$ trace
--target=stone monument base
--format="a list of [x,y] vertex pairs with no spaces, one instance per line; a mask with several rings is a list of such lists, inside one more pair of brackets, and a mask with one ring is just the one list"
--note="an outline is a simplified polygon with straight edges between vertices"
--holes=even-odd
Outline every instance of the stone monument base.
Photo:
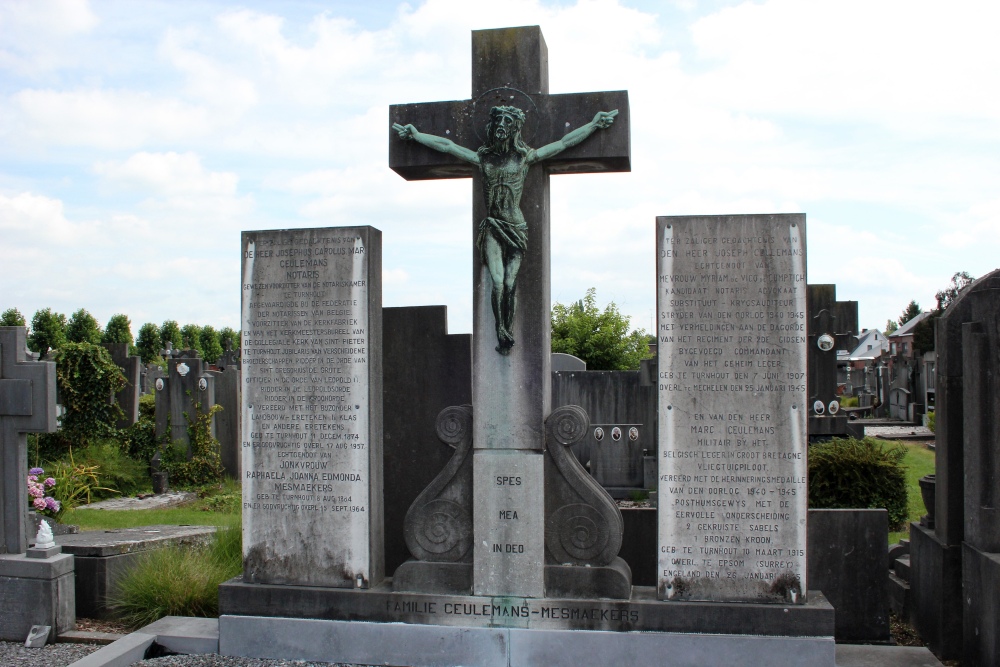
[[74,586],[74,557],[67,554],[57,554],[48,558],[36,558],[23,554],[3,554],[0,558],[0,640],[24,642],[33,625],[51,626],[48,642],[54,642],[57,635],[75,628],[76,616]]
[[942,660],[960,658],[962,653],[963,633],[962,576],[962,550],[960,545],[949,546],[940,542],[934,530],[913,522],[910,526],[910,581],[912,600],[912,614],[911,623],[932,651]]
[[752,665],[771,664],[834,667],[834,609],[820,592],[810,591],[806,605],[658,601],[653,587],[634,587],[630,600],[547,598],[499,598],[395,591],[390,580],[370,590],[248,584],[240,576],[220,586],[220,653],[233,656],[423,666],[538,664],[561,665],[656,664],[669,654],[677,665]]
[[[628,564],[618,556],[607,566],[582,567],[578,566],[544,565],[545,588],[549,597],[560,598],[606,598],[627,601],[631,595],[631,571]],[[446,595],[471,595],[473,588],[473,574],[472,563],[436,563],[409,559],[396,570],[392,579],[392,591],[397,592],[432,593]]]
[[962,660],[963,665],[1000,665],[1000,554],[983,552],[964,542],[962,546],[963,564],[963,588],[967,601]]

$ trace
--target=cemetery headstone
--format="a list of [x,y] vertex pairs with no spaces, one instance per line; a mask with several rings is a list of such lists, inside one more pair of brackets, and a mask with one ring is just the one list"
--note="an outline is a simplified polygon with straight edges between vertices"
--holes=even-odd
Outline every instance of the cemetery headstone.
[[[963,618],[967,613],[966,597],[963,593],[963,542],[967,542],[967,466],[968,444],[973,446],[965,429],[975,425],[969,421],[984,417],[976,401],[985,399],[985,395],[974,395],[968,389],[966,358],[973,353],[965,347],[964,326],[980,320],[973,311],[974,295],[980,292],[995,293],[1000,289],[1000,271],[994,271],[966,287],[935,322],[936,377],[934,382],[936,421],[935,441],[934,524],[932,529],[915,522],[910,525],[911,551],[912,624],[934,653],[942,659],[961,658],[963,653]],[[986,358],[971,357],[975,363],[982,363],[985,371],[990,371]],[[973,468],[982,465],[982,461],[971,462]]]
[[[57,633],[72,629],[75,622],[75,599],[73,593],[73,557],[59,552],[59,547],[44,543],[37,549],[28,549],[29,536],[26,531],[28,510],[27,472],[28,468],[26,432],[46,433],[56,431],[56,372],[54,363],[35,361],[26,352],[26,331],[24,327],[0,327],[0,474],[0,640],[24,641],[33,626],[48,626],[43,639],[52,640]],[[41,533],[44,539],[52,536],[50,531]]]
[[214,404],[221,406],[222,410],[215,415],[214,420],[216,435],[220,445],[220,458],[226,474],[236,479],[241,479],[242,463],[242,451],[240,433],[242,374],[238,365],[231,363],[219,366],[222,370],[206,372],[214,379]]
[[[167,355],[167,372],[154,380],[156,436],[158,441],[168,434],[171,442],[187,447],[190,454],[190,439],[188,428],[200,414],[206,414],[215,404],[215,378],[207,371],[207,367],[194,349],[174,353],[178,356]],[[213,418],[211,424],[211,435],[216,438],[216,427],[217,419]]]
[[123,416],[117,423],[118,428],[125,428],[137,422],[139,417],[139,398],[141,390],[141,357],[128,355],[128,343],[111,343],[103,345],[111,355],[113,362],[121,369],[126,380],[126,385],[120,391],[115,394],[115,400],[123,412]]
[[243,486],[244,580],[251,582],[366,589],[381,582],[384,572],[382,496],[382,376],[381,233],[372,227],[340,227],[336,228],[243,232],[242,344],[243,356]]
[[806,417],[810,410],[806,402],[806,309],[805,215],[758,215],[665,217],[657,218],[659,407],[659,598],[666,600],[709,600],[802,602],[806,592]]
[[[460,101],[391,106],[390,168],[409,180],[472,177],[474,191],[473,220],[477,245],[473,252],[474,318],[473,396],[474,588],[475,594],[541,597],[545,591],[546,520],[544,515],[545,423],[551,407],[550,344],[549,174],[628,170],[631,162],[626,92],[549,95],[547,48],[538,27],[473,31],[472,98]],[[519,150],[524,142],[536,148]]]

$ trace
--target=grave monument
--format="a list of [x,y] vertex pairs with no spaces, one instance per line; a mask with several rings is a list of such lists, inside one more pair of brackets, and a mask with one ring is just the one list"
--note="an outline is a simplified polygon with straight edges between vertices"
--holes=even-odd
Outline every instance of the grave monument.
[[54,363],[28,358],[25,327],[0,327],[0,474],[0,640],[24,641],[33,626],[49,626],[48,640],[75,626],[74,564],[73,556],[61,553],[61,547],[43,543],[29,550],[29,542],[36,536],[27,534],[28,498],[27,478],[28,468],[26,432],[45,433],[56,431],[56,372]]
[[[370,521],[381,506],[380,458],[351,450],[325,458],[332,445],[308,432],[339,425],[344,419],[296,407],[311,405],[304,398],[350,391],[356,425],[332,433],[353,434],[375,454],[382,417],[379,392],[381,342],[377,337],[379,232],[368,227],[244,233],[243,309],[244,575],[220,586],[220,653],[374,664],[442,665],[598,665],[657,661],[670,654],[678,664],[703,665],[707,654],[726,665],[833,665],[833,611],[820,594],[805,595],[804,556],[789,553],[791,580],[781,593],[727,596],[723,588],[703,596],[658,599],[656,588],[632,587],[630,569],[618,555],[624,526],[616,504],[569,451],[589,433],[589,416],[579,405],[551,409],[548,182],[549,174],[629,170],[630,150],[627,92],[549,95],[546,45],[537,26],[472,32],[472,97],[461,101],[391,106],[389,166],[407,180],[473,177],[474,192],[472,405],[449,406],[436,415],[436,434],[454,453],[409,508],[403,526],[410,559],[382,579],[380,523]],[[340,516],[306,494],[347,495],[367,498],[363,511]],[[313,250],[318,237],[341,238],[341,247],[365,248],[325,264]],[[346,333],[320,332],[316,317],[367,318],[368,340],[355,339],[366,325],[328,323],[321,326],[347,327]],[[788,549],[805,545],[804,494],[801,512],[784,527]],[[804,407],[803,416],[775,413],[804,444]],[[358,347],[340,365],[320,345]],[[781,475],[796,475],[795,464],[774,463]],[[776,274],[784,281],[806,280],[791,270]],[[804,373],[804,354],[800,360],[784,371]],[[373,289],[361,295],[358,281],[369,281]],[[326,481],[322,474],[357,476]],[[318,477],[292,478],[314,470]]]
[[806,280],[804,215],[658,217],[657,221],[658,297],[660,565],[658,595],[662,599],[801,602],[806,596],[807,414],[823,414],[827,405],[817,398],[813,406],[806,406]]

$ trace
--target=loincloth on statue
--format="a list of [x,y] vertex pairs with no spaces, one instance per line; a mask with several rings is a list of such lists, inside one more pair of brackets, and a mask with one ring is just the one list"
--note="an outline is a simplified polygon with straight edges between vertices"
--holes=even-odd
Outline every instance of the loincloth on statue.
[[527,226],[525,222],[515,223],[495,217],[487,217],[480,222],[476,245],[480,251],[481,259],[484,264],[488,261],[485,255],[485,242],[487,235],[492,236],[497,243],[503,248],[505,256],[511,249],[523,252],[527,250]]

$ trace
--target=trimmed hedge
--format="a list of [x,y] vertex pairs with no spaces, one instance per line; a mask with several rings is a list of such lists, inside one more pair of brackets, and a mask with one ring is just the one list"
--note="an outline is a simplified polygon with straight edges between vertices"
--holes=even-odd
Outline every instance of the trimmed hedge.
[[901,463],[907,451],[900,445],[890,445],[874,439],[836,438],[810,446],[808,460],[809,482],[808,499],[810,508],[883,508],[887,509],[890,530],[899,530],[907,521],[907,494],[905,470]]

